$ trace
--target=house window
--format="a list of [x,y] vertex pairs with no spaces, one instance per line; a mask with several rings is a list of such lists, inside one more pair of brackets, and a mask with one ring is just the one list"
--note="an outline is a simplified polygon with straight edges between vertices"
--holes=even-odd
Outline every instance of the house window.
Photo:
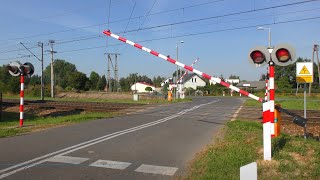
[[193,83],[193,78],[191,79],[192,81]]
[[196,79],[195,77],[195,81],[196,83]]

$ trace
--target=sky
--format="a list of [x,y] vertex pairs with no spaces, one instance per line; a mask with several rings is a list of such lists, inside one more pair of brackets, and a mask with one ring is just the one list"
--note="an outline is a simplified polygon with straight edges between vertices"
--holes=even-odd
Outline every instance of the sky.
[[288,43],[296,49],[297,57],[307,58],[311,59],[313,45],[320,42],[320,0],[196,0],[93,0],[89,1],[81,0],[40,0],[30,0],[26,1],[14,0],[2,0],[0,8],[0,65],[7,64],[13,61],[30,62],[34,64],[36,75],[41,73],[41,63],[26,50],[20,43],[21,42],[40,58],[41,51],[37,42],[43,42],[45,46],[44,64],[46,68],[50,63],[48,40],[55,40],[54,49],[54,59],[62,59],[75,64],[78,70],[89,75],[91,71],[97,71],[100,75],[107,74],[107,58],[105,53],[118,53],[119,77],[125,77],[132,73],[139,73],[140,75],[170,77],[175,70],[176,66],[117,40],[103,35],[103,30],[110,29],[112,32],[160,53],[176,58],[178,49],[178,61],[190,65],[195,59],[200,58],[194,68],[213,76],[222,76],[227,78],[231,75],[237,75],[242,80],[259,80],[261,74],[266,73],[266,67],[255,68],[248,60],[249,51],[255,46],[268,46],[268,30],[256,30],[260,26],[271,29],[271,45],[275,46],[281,43]]

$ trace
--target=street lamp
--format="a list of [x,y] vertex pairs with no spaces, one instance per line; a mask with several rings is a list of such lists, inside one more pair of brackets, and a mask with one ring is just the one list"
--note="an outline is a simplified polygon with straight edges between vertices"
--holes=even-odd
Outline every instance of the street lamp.
[[[178,92],[178,80],[180,79],[179,74],[180,76],[180,70],[179,66],[177,66],[176,77],[176,91],[175,96],[177,100],[179,98],[179,94],[180,88]],[[177,61],[179,61],[178,57],[179,51],[179,43],[181,43],[181,44],[185,42],[183,41],[179,41],[181,42],[177,42],[176,47],[176,55]]]
[[256,29],[261,30],[268,30],[268,49],[271,54],[270,50],[271,51],[272,51],[271,42],[271,28],[267,27],[259,27]]

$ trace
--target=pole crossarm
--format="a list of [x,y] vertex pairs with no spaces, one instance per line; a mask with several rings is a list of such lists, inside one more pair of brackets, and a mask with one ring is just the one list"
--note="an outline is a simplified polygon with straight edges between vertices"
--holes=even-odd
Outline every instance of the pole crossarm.
[[118,40],[131,45],[137,48],[150,53],[151,54],[167,61],[171,63],[181,67],[196,74],[197,74],[202,77],[216,82],[228,88],[240,93],[253,99],[260,102],[263,102],[263,99],[252,94],[246,91],[240,89],[226,82],[219,78],[211,76],[196,69],[190,66],[188,66],[176,60],[171,58],[152,50],[142,46],[127,39],[111,33],[110,30],[106,30],[102,32],[108,36],[112,37]]

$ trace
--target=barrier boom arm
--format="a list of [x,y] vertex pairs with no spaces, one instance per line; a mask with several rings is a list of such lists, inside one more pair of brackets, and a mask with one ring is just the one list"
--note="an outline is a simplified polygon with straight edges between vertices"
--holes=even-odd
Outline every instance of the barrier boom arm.
[[223,81],[222,79],[215,77],[213,77],[207,74],[193,68],[194,67],[188,66],[186,65],[177,61],[176,60],[161,54],[155,51],[149,49],[131,41],[112,33],[111,32],[110,30],[107,30],[103,31],[103,33],[108,36],[112,37],[119,40],[123,42],[131,45],[137,48],[147,52],[151,54],[167,61],[171,63],[181,67],[198,75],[201,76],[206,79],[214,81],[230,89],[240,93],[253,99],[260,102],[263,102],[263,99],[256,96],[246,91],[240,89],[228,83]]

